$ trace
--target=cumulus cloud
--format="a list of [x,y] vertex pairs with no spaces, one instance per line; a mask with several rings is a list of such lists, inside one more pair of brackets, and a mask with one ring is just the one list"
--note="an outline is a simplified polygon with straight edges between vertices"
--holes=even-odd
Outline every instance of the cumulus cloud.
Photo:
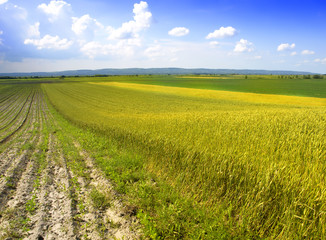
[[37,22],[33,25],[31,25],[29,26],[27,31],[28,37],[40,37],[40,32],[39,30],[40,22]]
[[71,11],[71,5],[64,1],[60,0],[51,0],[49,4],[48,5],[44,3],[43,3],[38,6],[38,10],[39,9],[49,16],[49,18],[48,18],[50,22],[53,22],[60,18],[60,16],[63,16]]
[[297,52],[294,51],[293,53],[292,51],[290,55],[293,56],[297,55]]
[[248,40],[242,39],[241,39],[236,45],[234,49],[234,52],[249,52],[253,51],[253,43],[249,42]]
[[142,1],[138,4],[134,4],[134,8],[133,11],[134,15],[133,20],[122,24],[121,28],[115,29],[109,26],[107,29],[109,32],[109,38],[110,40],[117,39],[115,40],[124,39],[139,38],[139,33],[145,29],[150,27],[152,17],[152,13],[148,10],[148,6],[147,2]]
[[5,3],[9,1],[7,0],[0,0],[0,5]]
[[315,52],[310,50],[304,50],[300,53],[303,55],[311,55],[315,54]]
[[25,45],[30,44],[36,46],[38,50],[45,49],[50,49],[63,50],[67,49],[71,46],[73,42],[66,39],[60,39],[60,37],[58,36],[54,36],[46,35],[41,39],[26,39],[24,42]]
[[113,45],[111,44],[101,44],[100,42],[92,41],[93,42],[89,42],[82,46],[81,51],[84,54],[91,58],[93,58],[99,55],[107,55],[111,53],[113,49]]
[[213,31],[215,32],[209,33],[206,37],[206,39],[220,38],[231,37],[235,35],[236,33],[236,29],[230,26],[226,27],[222,27],[218,30]]
[[77,35],[86,35],[88,36],[93,34],[96,29],[100,29],[104,28],[102,24],[97,21],[96,19],[90,17],[90,15],[86,14],[79,18],[75,17],[72,18],[73,22],[71,29]]
[[134,4],[133,13],[134,13],[133,20],[124,23],[118,28],[114,28],[110,26],[104,28],[97,20],[92,18],[88,15],[85,15],[80,18],[73,18],[72,30],[79,36],[83,34],[83,36],[89,36],[97,30],[95,29],[102,29],[107,34],[106,37],[111,42],[105,42],[101,40],[101,33],[96,34],[96,39],[89,41],[80,41],[81,46],[80,50],[82,53],[90,58],[94,58],[113,55],[124,57],[129,57],[134,55],[137,48],[141,47],[142,43],[140,36],[140,33],[151,26],[152,13],[149,11],[147,2],[141,1],[138,3]]
[[277,51],[281,51],[290,50],[295,48],[295,43],[292,43],[291,45],[288,43],[283,43],[279,45],[277,49]]
[[190,31],[188,31],[190,30],[184,27],[176,27],[172,29],[168,32],[169,35],[177,37],[185,36],[185,35],[189,34]]

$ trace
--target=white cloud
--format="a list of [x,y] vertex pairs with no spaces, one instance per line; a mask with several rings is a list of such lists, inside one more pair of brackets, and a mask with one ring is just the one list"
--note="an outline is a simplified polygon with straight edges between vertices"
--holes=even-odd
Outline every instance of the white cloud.
[[79,18],[75,17],[72,18],[73,21],[72,28],[71,28],[74,33],[78,35],[82,35],[84,34],[89,35],[93,33],[95,29],[104,28],[102,24],[100,24],[97,20],[92,18],[87,14]]
[[118,43],[114,44],[105,44],[98,42],[95,41],[89,42],[85,44],[80,48],[81,52],[86,55],[90,58],[94,58],[100,56],[114,55],[131,57],[130,56],[134,55],[135,50],[133,49],[137,46],[140,47],[140,40],[138,39],[127,39],[123,40],[118,41]]
[[315,52],[310,50],[304,50],[300,53],[303,55],[311,55],[315,54]]
[[[5,16],[8,15],[10,20],[14,20],[21,21],[21,20],[25,21],[27,18],[28,13],[27,10],[17,5],[16,5],[9,3],[7,5],[6,3],[5,9],[6,11],[4,13]],[[2,12],[1,14],[3,14]],[[2,17],[4,17],[3,15]]]
[[209,33],[206,37],[206,39],[220,38],[231,37],[235,35],[236,33],[236,29],[230,26],[228,27],[222,27],[218,30],[213,31],[215,32]]
[[165,55],[165,54],[161,45],[157,45],[149,47],[144,51],[144,53],[147,57],[152,58],[163,56]]
[[288,43],[283,43],[279,45],[277,49],[277,51],[281,51],[294,49],[295,47],[295,43],[292,43],[291,45]]
[[262,59],[262,56],[254,56],[254,59],[258,60]]
[[219,46],[221,44],[217,41],[211,41],[209,44],[213,47]]
[[90,58],[94,58],[99,55],[107,55],[111,53],[113,48],[112,44],[110,44],[104,45],[98,42],[92,41],[93,42],[89,42],[82,46],[81,51],[83,53],[89,57]]
[[314,62],[319,63],[326,64],[326,58],[322,59],[318,59],[320,58],[316,59],[315,58]]
[[71,11],[71,5],[64,1],[60,0],[51,0],[49,4],[47,5],[44,3],[41,4],[37,7],[41,10],[46,14],[49,16],[49,21],[52,22],[53,22],[59,18],[59,17],[64,15]]
[[164,42],[160,43],[158,42],[154,42],[156,43],[152,45],[146,49],[145,48],[144,54],[145,56],[153,61],[159,59],[165,61],[173,62],[177,60],[178,60],[178,58],[177,53],[182,50],[176,44],[175,46],[175,42]]
[[152,13],[148,10],[148,6],[147,2],[142,1],[138,4],[134,4],[134,8],[133,10],[134,16],[134,20],[125,23],[124,22],[120,28],[116,29],[109,27],[107,29],[109,32],[109,39],[117,39],[115,40],[124,39],[139,38],[139,33],[145,29],[150,27],[152,17]]
[[297,52],[294,51],[293,53],[292,51],[290,55],[293,56],[297,55]]
[[134,55],[136,50],[142,45],[142,41],[140,37],[140,33],[151,25],[152,13],[148,10],[148,6],[147,2],[141,1],[138,3],[134,4],[133,13],[134,13],[133,20],[123,23],[120,28],[114,28],[110,26],[104,28],[97,20],[90,17],[89,15],[85,15],[80,18],[73,18],[72,30],[80,37],[88,37],[94,35],[97,29],[105,29],[104,33],[108,34],[107,40],[111,40],[110,43],[101,41],[102,37],[101,32],[97,32],[95,40],[83,40],[79,41],[81,47],[80,51],[85,55],[92,59],[99,57],[107,56],[112,55],[110,56],[130,57]]
[[249,52],[253,51],[253,43],[249,42],[248,40],[242,39],[241,39],[236,45],[234,49],[234,52]]
[[7,0],[0,0],[0,5],[5,3],[9,1]]
[[176,27],[172,29],[168,32],[169,35],[177,37],[185,36],[185,35],[189,34],[190,31],[188,31],[190,30],[184,27]]
[[28,37],[40,37],[40,32],[39,30],[40,22],[37,22],[33,25],[31,25],[29,26],[27,31]]
[[[3,39],[0,38],[0,45],[3,45],[3,41],[2,43]],[[4,32],[0,30],[0,35],[4,34],[2,33]]]
[[53,49],[62,50],[67,49],[71,46],[73,42],[66,39],[60,39],[59,36],[54,36],[46,35],[41,39],[26,39],[24,42],[24,44],[31,44],[37,47],[37,49],[41,50],[42,49]]

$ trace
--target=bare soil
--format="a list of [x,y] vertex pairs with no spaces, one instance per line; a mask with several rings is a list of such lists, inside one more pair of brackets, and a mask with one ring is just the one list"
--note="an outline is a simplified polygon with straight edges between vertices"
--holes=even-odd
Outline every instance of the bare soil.
[[[11,95],[7,99],[3,97],[0,106],[0,120],[0,135],[3,140],[0,144],[0,239],[114,239],[137,239],[141,236],[137,219],[123,204],[114,190],[111,183],[96,166],[89,153],[82,149],[81,145],[75,139],[71,140],[71,144],[77,153],[79,161],[83,161],[86,166],[81,176],[70,167],[71,156],[67,156],[60,141],[55,132],[60,126],[48,109],[46,101],[40,88],[31,90],[27,98]],[[15,94],[21,94],[20,90]],[[67,136],[70,140],[72,136]]]

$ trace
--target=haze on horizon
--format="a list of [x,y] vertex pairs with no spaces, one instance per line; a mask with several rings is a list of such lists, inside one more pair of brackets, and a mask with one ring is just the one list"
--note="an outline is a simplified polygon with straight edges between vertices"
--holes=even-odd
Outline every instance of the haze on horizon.
[[304,71],[326,73],[326,48],[325,44],[326,34],[325,24],[326,20],[326,4],[320,0],[289,0],[285,1],[251,0],[190,0],[173,1],[169,0],[122,1],[104,0],[35,0],[31,1],[15,0],[0,0],[0,73],[44,71],[60,71],[74,69],[126,68],[136,67],[141,68],[163,67],[204,68],[255,69]]

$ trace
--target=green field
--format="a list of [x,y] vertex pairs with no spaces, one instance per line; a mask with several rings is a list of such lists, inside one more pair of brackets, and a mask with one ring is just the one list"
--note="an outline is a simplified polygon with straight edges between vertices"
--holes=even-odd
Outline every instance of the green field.
[[164,86],[183,87],[199,89],[224,90],[228,91],[247,92],[271,94],[276,94],[300,96],[326,97],[325,79],[307,79],[303,76],[255,76],[231,75],[229,76],[182,76],[138,77],[131,77],[127,78],[121,77],[123,81],[136,83],[160,85]]
[[241,92],[246,92],[270,94],[277,94],[295,96],[307,96],[325,98],[326,96],[326,77],[322,75],[318,76],[322,79],[315,79],[311,76],[298,76],[286,75],[282,76],[272,75],[227,75],[207,76],[203,75],[195,76],[177,76],[169,75],[157,76],[119,76],[97,77],[86,77],[82,76],[78,77],[39,78],[6,79],[0,79],[0,83],[17,83],[36,82],[40,83],[45,82],[98,82],[121,82],[158,85],[176,87],[182,87],[200,89],[221,90]]
[[[94,224],[78,220],[94,208],[97,214],[104,216],[104,209],[109,209],[111,197],[101,194],[91,169],[99,169],[112,181],[117,194],[127,206],[127,215],[136,216],[141,222],[143,238],[156,239],[324,239],[326,235],[326,130],[326,79],[307,79],[302,76],[232,76],[142,76],[74,77],[38,79],[16,79],[0,81],[0,120],[2,124],[0,155],[17,148],[17,160],[21,155],[32,156],[42,153],[40,176],[47,178],[42,172],[59,166],[74,177],[68,180],[68,194],[74,203],[71,208],[77,210],[66,214],[73,223],[76,236],[82,232],[89,235],[88,226],[103,238],[110,227],[119,229],[119,224],[99,220]],[[35,199],[31,196],[22,212],[26,221],[41,209],[42,199],[36,191]],[[3,210],[9,198],[5,198],[0,186],[0,226],[11,214]],[[26,143],[20,152],[16,145],[21,137]],[[5,182],[12,172],[8,170],[0,180]],[[55,156],[58,152],[64,157],[53,161],[48,160]],[[21,228],[21,220],[14,220],[15,229]],[[33,133],[39,141],[33,148]],[[33,229],[33,220],[23,226]],[[94,161],[92,166],[85,157],[85,153]],[[29,230],[24,230],[20,236],[29,236]],[[2,164],[9,164],[11,154]],[[90,184],[79,183],[79,177]],[[36,202],[32,212],[30,204]],[[89,202],[93,202],[93,207],[88,208]],[[26,160],[22,165],[28,169]],[[83,192],[89,192],[84,198]]]
[[[44,84],[43,88],[55,108],[65,117],[79,126],[93,129],[112,139],[143,156],[144,168],[159,179],[163,179],[184,197],[205,208],[221,221],[229,236],[238,237],[293,239],[302,238],[325,238],[325,209],[325,167],[326,141],[325,134],[326,124],[325,120],[326,100],[315,96],[325,96],[325,80],[290,79],[285,82],[275,77],[257,77],[253,79],[197,78],[153,77],[118,77],[95,83]],[[279,95],[258,94],[196,89],[199,84],[203,88],[278,94]],[[186,233],[180,236],[187,238],[194,234],[191,229],[185,229]],[[280,96],[281,94],[311,96],[305,97]],[[207,222],[205,227],[214,229],[216,222],[210,226]],[[156,85],[172,85],[175,87],[165,87]],[[155,219],[155,213],[148,213]]]

